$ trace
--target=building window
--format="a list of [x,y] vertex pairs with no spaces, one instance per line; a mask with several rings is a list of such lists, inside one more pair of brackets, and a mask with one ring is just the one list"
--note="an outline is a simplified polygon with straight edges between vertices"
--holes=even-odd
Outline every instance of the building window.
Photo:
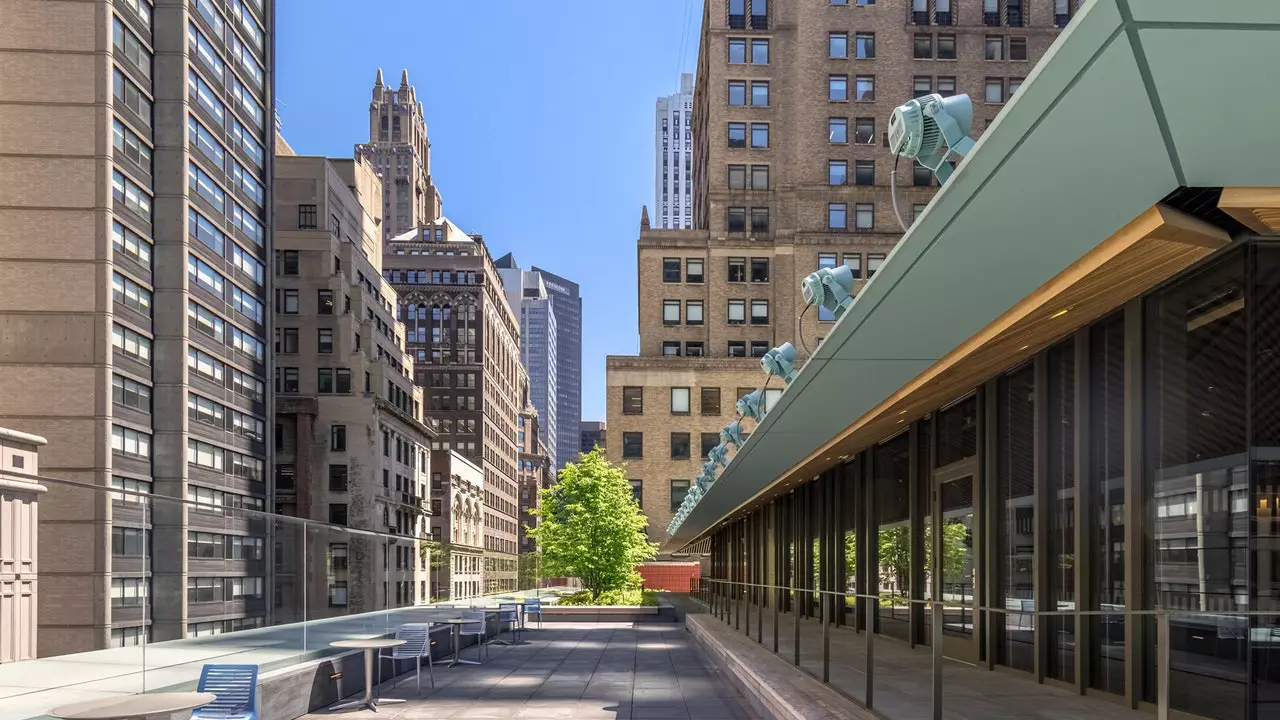
[[690,389],[687,387],[674,387],[670,389],[670,413],[684,415],[690,413]]
[[933,56],[933,39],[931,35],[927,34],[914,34],[913,57],[916,59],[931,59]]
[[985,85],[985,102],[992,104],[999,104],[1004,102],[1004,83],[1002,79],[998,78],[987,78]]
[[731,106],[746,106],[746,81],[728,81],[728,104]]
[[720,415],[720,387],[702,387],[700,390],[700,411],[702,415]]
[[952,34],[941,34],[937,36],[937,59],[953,60],[956,59],[956,36]]
[[295,289],[280,289],[279,303],[280,311],[284,314],[299,314],[299,292]]
[[830,32],[828,42],[828,54],[829,58],[846,58],[848,55],[848,34],[844,32]]
[[769,105],[769,83],[766,81],[753,81],[751,84],[751,106],[766,107]]
[[115,527],[111,529],[112,549],[112,557],[131,558],[141,558],[147,556],[148,534],[141,529]]
[[674,460],[685,460],[690,459],[691,445],[690,434],[686,432],[670,433],[670,457]]
[[761,283],[768,282],[770,278],[769,269],[769,258],[751,258],[751,282]]
[[337,581],[329,584],[328,593],[330,607],[346,607],[348,603],[347,592],[347,583],[344,581]]
[[769,146],[769,125],[766,123],[752,123],[751,128],[751,147],[757,149],[767,149]]
[[728,39],[728,63],[733,64],[742,64],[746,63],[746,45],[747,41],[744,39]]
[[685,302],[685,320],[687,325],[702,325],[704,322],[704,308],[703,301],[699,300],[695,301],[691,300]]
[[112,387],[113,391],[113,403],[145,413],[151,413],[151,388],[147,385],[119,375],[113,375]]
[[769,301],[761,299],[751,300],[751,325],[765,325],[769,323]]
[[730,257],[727,262],[728,268],[728,282],[746,282],[746,258],[736,258]]
[[346,452],[346,425],[335,424],[331,426],[331,441],[330,450],[334,452]]
[[700,283],[704,282],[704,260],[701,258],[690,258],[686,260],[686,282],[691,283]]
[[828,203],[828,229],[845,229],[847,226],[847,205],[844,203]]
[[299,369],[295,367],[276,367],[277,392],[291,394],[295,394],[300,392],[299,379]]
[[750,188],[757,190],[767,190],[769,187],[769,166],[765,165],[752,165],[751,169]]
[[622,457],[629,459],[637,459],[643,457],[643,433],[639,432],[624,432],[622,435]]
[[686,480],[670,480],[670,506],[671,512],[677,512],[683,503],[687,495],[690,488],[690,481]]
[[300,204],[298,207],[298,225],[299,229],[315,229],[317,221],[317,206],[314,204]]
[[918,98],[926,96],[932,93],[932,78],[927,76],[916,76],[913,81],[913,97]]
[[855,37],[855,45],[856,57],[860,59],[871,59],[876,56],[875,45],[875,37],[874,33],[857,33]]
[[728,301],[728,308],[727,312],[728,324],[733,325],[738,325],[745,324],[746,301],[739,299],[732,299]]
[[1004,59],[1004,39],[1000,36],[987,36],[984,45],[985,50],[984,55],[985,60],[992,61],[1000,61]]
[[1027,60],[1027,39],[1024,37],[1009,37],[1008,59],[1012,61],[1023,61]]
[[1012,98],[1013,96],[1020,87],[1022,80],[1021,78],[1009,78],[1007,97]]
[[937,77],[937,93],[943,97],[950,97],[956,95],[956,78],[952,76]]
[[333,354],[333,330],[322,328],[317,330],[317,352],[323,354]]
[[769,229],[769,211],[767,207],[753,207],[751,210],[751,229],[753,233],[767,233]]
[[932,185],[934,177],[932,170],[924,166],[917,163],[913,168],[912,173],[913,181],[913,185],[923,187]]
[[685,355],[689,357],[700,357],[704,356],[704,343],[701,341],[687,341],[685,344]]
[[642,480],[633,479],[629,481],[632,491],[632,495],[636,503],[641,507],[643,507],[643,484]]
[[733,148],[746,148],[746,123],[728,123],[728,147]]
[[728,341],[727,354],[730,357],[746,357],[746,345],[745,341],[735,341],[731,340]]
[[747,169],[745,165],[728,165],[728,185],[729,189],[746,189],[746,177]]
[[681,258],[664,258],[662,268],[662,278],[664,283],[679,283],[681,279]]
[[873,118],[860,117],[855,119],[855,130],[854,141],[858,144],[874,144],[876,140],[875,119]]
[[321,394],[331,394],[334,392],[333,377],[333,370],[330,368],[319,368],[317,371],[317,392]]
[[727,232],[745,232],[746,228],[746,207],[729,207],[727,210]]
[[768,342],[763,340],[752,340],[750,342],[749,353],[751,357],[756,358],[764,357],[768,350]]
[[874,205],[870,204],[859,203],[855,205],[855,228],[859,230],[869,230],[874,228]]
[[868,263],[868,271],[867,275],[868,279],[872,278],[879,270],[883,264],[886,258],[886,255],[882,253],[872,253],[867,255]]
[[348,519],[347,505],[344,503],[331,503],[328,507],[329,524],[346,526]]
[[677,300],[663,300],[663,325],[676,325],[680,324],[680,311],[681,303]]
[[700,434],[700,458],[704,460],[709,459],[709,452],[719,444],[720,440],[719,433],[715,432],[705,432]]
[[335,464],[329,466],[329,490],[332,492],[346,492],[348,489],[348,466],[344,464],[340,465]]
[[112,450],[125,456],[143,460],[150,460],[151,435],[134,430],[113,425],[112,430]]
[[286,250],[277,252],[277,274],[285,276],[298,276],[300,267],[299,258],[299,252],[292,250]]
[[334,294],[332,290],[317,290],[317,302],[318,314],[323,315],[330,315],[334,314]]
[[858,160],[855,164],[855,185],[862,186],[873,186],[875,183],[875,162],[872,160]]
[[828,125],[828,142],[834,144],[840,144],[847,143],[848,122],[847,118],[829,118]]
[[629,415],[638,415],[643,414],[643,387],[637,386],[625,386],[623,390],[622,413]]
[[828,79],[828,99],[832,102],[844,102],[848,100],[848,75],[830,75]]
[[862,255],[859,253],[845,253],[843,256],[843,264],[850,268],[852,278],[856,280],[862,278]]
[[875,101],[875,80],[874,76],[856,76],[856,95],[855,97],[857,101]]
[[676,357],[680,356],[681,346],[680,342],[676,341],[662,341],[662,355],[665,357]]
[[847,181],[847,161],[843,160],[828,160],[828,184],[833,186],[844,185]]
[[769,63],[769,41],[766,39],[753,39],[751,42],[751,62],[754,64],[765,65]]

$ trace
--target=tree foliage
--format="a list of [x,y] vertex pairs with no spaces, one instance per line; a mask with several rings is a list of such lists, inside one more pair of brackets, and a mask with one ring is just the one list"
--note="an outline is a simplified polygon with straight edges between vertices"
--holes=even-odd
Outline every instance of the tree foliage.
[[598,447],[589,453],[582,454],[577,463],[569,463],[560,473],[559,482],[552,487],[541,491],[541,507],[536,511],[540,522],[527,533],[538,542],[541,555],[541,573],[543,577],[577,577],[594,597],[603,592],[638,584],[639,579],[634,567],[656,556],[657,545],[648,541],[644,531],[646,523],[623,469],[607,461]]
[[[907,525],[897,525],[879,530],[879,560],[882,586],[892,584],[896,595],[905,596],[908,590],[911,553],[910,533]],[[969,566],[968,549],[968,529],[962,522],[952,519],[944,522],[942,528],[942,583],[945,587],[965,584]],[[923,545],[924,571],[927,578],[933,572],[933,523],[925,525]]]

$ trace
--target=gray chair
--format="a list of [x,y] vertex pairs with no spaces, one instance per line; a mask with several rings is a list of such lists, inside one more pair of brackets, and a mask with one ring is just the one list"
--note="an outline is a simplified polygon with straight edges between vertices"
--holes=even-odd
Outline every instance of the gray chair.
[[519,603],[500,603],[498,607],[499,611],[499,635],[501,635],[504,625],[509,625],[513,636],[511,641],[495,640],[495,643],[506,645],[512,645],[518,643],[521,629],[521,617],[522,605]]
[[524,601],[524,615],[527,619],[530,616],[536,616],[537,623],[540,630],[542,626],[542,604],[540,598],[526,598]]
[[458,636],[475,636],[477,640],[477,660],[483,663],[483,658],[487,656],[488,650],[486,641],[487,631],[487,614],[483,611],[463,611],[460,617],[465,621],[459,628]]
[[[387,649],[391,652],[379,655],[379,677],[381,670],[381,661],[386,660],[391,661],[394,673],[396,660],[413,659],[415,663],[415,672],[418,692],[421,692],[420,674],[422,664],[421,659],[426,657],[432,689],[435,688],[433,665],[431,652],[430,623],[413,623],[401,625],[396,632],[396,639],[405,640],[404,644]],[[393,690],[398,684],[398,678],[393,684]]]

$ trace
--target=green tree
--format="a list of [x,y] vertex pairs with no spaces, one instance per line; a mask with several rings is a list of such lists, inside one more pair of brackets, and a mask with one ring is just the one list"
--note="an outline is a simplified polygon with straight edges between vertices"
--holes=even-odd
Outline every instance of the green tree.
[[882,584],[892,582],[897,596],[905,596],[908,589],[908,572],[910,565],[911,548],[908,525],[896,525],[886,528],[880,528],[878,542],[880,572]]
[[622,467],[609,463],[598,447],[562,469],[558,484],[541,491],[541,506],[536,512],[539,518],[538,526],[528,529],[528,535],[536,540],[541,552],[541,573],[543,577],[576,576],[595,598],[603,591],[615,590],[640,583],[634,567],[656,556],[657,545],[648,541],[644,532],[646,522]]

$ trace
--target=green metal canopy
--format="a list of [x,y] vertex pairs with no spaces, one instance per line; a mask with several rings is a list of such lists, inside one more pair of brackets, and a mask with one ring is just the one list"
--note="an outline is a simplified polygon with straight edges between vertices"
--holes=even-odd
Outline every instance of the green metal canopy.
[[674,552],[695,541],[914,378],[1178,187],[1280,186],[1277,110],[1280,105],[1280,0],[1089,0],[924,212],[716,482],[663,548]]

